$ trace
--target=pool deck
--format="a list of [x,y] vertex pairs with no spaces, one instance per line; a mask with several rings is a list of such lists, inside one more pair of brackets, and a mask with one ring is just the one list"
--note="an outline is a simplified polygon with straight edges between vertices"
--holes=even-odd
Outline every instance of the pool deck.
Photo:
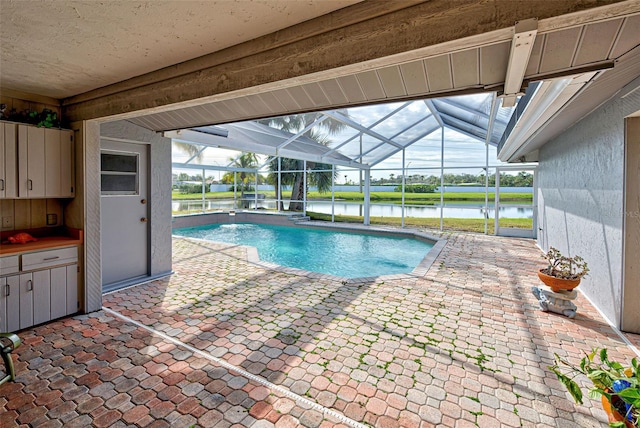
[[[547,368],[556,353],[575,362],[594,347],[608,347],[610,358],[630,361],[635,352],[617,335],[581,294],[576,301],[579,311],[575,320],[539,311],[530,287],[539,284],[533,273],[541,264],[540,253],[532,240],[454,233],[446,235],[447,243],[425,275],[357,281],[273,269],[250,261],[246,247],[175,238],[173,244],[174,276],[105,295],[103,311],[71,317],[19,332],[24,343],[14,354],[18,379],[0,386],[0,427],[25,426],[274,427],[364,426],[389,427],[606,427],[606,417],[599,404],[588,400],[577,407]],[[640,336],[628,334],[626,338],[638,346]]]

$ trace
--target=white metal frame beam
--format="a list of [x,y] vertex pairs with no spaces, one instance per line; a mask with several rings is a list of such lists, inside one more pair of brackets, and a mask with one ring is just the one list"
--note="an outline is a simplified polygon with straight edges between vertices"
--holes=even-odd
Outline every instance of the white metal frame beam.
[[[390,138],[395,138],[403,133],[424,121],[432,117],[434,115],[428,115],[411,124],[410,126],[406,127],[401,131],[397,133]],[[352,159],[357,160],[361,160],[365,156],[384,145],[386,143],[382,142],[377,145],[363,153]],[[416,141],[414,140],[404,147],[409,147],[407,146],[411,144]],[[426,135],[421,134],[421,138]],[[435,131],[430,131],[433,132]]]
[[433,100],[429,99],[425,99],[424,102],[425,104],[441,127],[444,126],[439,110],[435,107]]
[[486,119],[489,119],[489,115],[482,111],[480,111],[447,98],[443,98],[436,100],[438,101],[451,106],[467,112],[473,114],[480,116]]
[[492,98],[491,110],[490,111],[488,128],[487,129],[487,135],[485,141],[485,194],[484,233],[488,235],[488,203],[489,171],[489,150],[488,148],[492,138],[493,130],[498,109],[498,101],[495,91]]
[[224,148],[273,156],[278,156],[314,162],[329,163],[352,168],[369,169],[370,167],[355,161],[331,158],[326,158],[324,154],[319,154],[303,153],[299,151],[291,150],[284,148],[276,152],[276,148],[271,146],[266,146],[255,143],[249,143],[236,140],[231,146],[229,139],[218,137],[200,132],[186,129],[188,130],[170,131],[165,131],[164,136],[173,140],[187,143],[203,145],[211,147]]
[[[450,125],[446,125],[442,128],[445,128],[456,132],[466,136],[480,142],[484,142],[484,139],[478,136]],[[496,144],[491,144],[494,145]]]
[[328,118],[325,114],[324,116],[320,117],[313,122],[309,124],[301,130],[296,134],[286,140],[282,143],[276,147],[276,153],[281,149],[285,147],[296,140],[303,135],[308,131],[318,124],[319,124]]
[[515,28],[515,33],[511,45],[509,60],[506,73],[504,88],[504,93],[502,96],[502,107],[513,107],[516,103],[517,97],[523,95],[521,90],[524,77],[529,61],[538,29],[538,22],[536,18],[530,18],[516,23]]
[[388,155],[384,158],[377,161],[371,164],[370,163],[370,168],[372,168],[376,165],[394,155],[400,151],[410,146],[425,137],[436,131],[437,129],[441,128],[443,128],[439,125],[432,129],[419,135],[419,136],[410,141],[407,145],[401,148],[396,150]]
[[[407,107],[413,103],[413,101],[408,101],[400,106],[400,107],[394,110],[383,117],[368,127],[372,128],[383,122],[389,118]],[[333,153],[347,144],[356,138],[357,138],[360,133],[358,133],[353,136],[349,138],[332,149],[329,153]]]
[[541,82],[526,108],[519,117],[517,123],[508,136],[498,155],[499,161],[508,162],[527,154],[529,143],[534,136],[541,131],[551,118],[566,107],[570,99],[591,81],[596,72],[592,72],[570,78],[563,78]]
[[214,170],[221,171],[242,172],[246,172],[255,173],[257,168],[244,168],[214,165],[189,164],[185,163],[173,162],[172,164],[172,168],[183,169]]
[[[473,130],[475,130],[486,137],[487,133],[487,129],[484,128],[447,114],[441,113],[441,114],[445,122],[445,128],[447,127],[476,139],[477,140],[483,142],[485,141],[485,138],[475,135],[467,130],[462,129],[458,129],[457,124],[462,127],[463,125]],[[489,142],[493,145],[495,145],[498,143]],[[452,122],[450,123],[446,123],[447,122]]]
[[207,146],[202,146],[204,147],[199,148],[198,152],[191,156],[185,163],[188,163],[197,158],[206,150]]
[[345,124],[363,133],[374,137],[386,143],[401,149],[402,146],[386,137],[371,130],[370,129],[359,124],[337,112],[326,112],[325,114],[332,118]]

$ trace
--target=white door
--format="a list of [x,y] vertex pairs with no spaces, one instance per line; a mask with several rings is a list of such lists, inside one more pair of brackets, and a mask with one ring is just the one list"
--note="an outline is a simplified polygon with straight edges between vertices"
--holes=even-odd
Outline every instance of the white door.
[[101,144],[101,238],[102,260],[102,278],[103,290],[106,291],[148,275],[149,271],[148,216],[148,146],[139,144],[122,143],[103,140]]

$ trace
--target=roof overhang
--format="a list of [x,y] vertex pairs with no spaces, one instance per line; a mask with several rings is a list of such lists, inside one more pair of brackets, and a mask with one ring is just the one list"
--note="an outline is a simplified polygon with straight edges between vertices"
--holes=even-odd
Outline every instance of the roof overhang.
[[621,91],[635,90],[640,84],[640,47],[636,47],[616,61],[615,66],[605,71],[585,73],[577,76],[550,80],[539,84],[522,112],[517,114],[517,121],[505,132],[504,140],[499,146],[498,157],[502,162],[535,161],[535,153],[542,146],[589,114]]
[[[469,1],[462,7],[441,1],[427,1],[360,22],[353,22],[329,35],[321,32],[267,50],[269,39],[249,56],[247,50],[234,49],[233,56],[215,55],[65,100],[64,111],[72,120],[108,116],[114,119],[128,119],[141,126],[157,131],[181,129],[291,114],[403,100],[429,98],[481,92],[505,92],[505,83],[509,83],[511,95],[519,93],[530,82],[602,69],[640,42],[640,34],[635,30],[640,24],[640,4],[633,1],[622,1],[591,8],[568,1],[540,2],[524,6],[519,2],[499,2],[499,14],[487,14],[487,2]],[[527,56],[512,51],[519,30],[515,21],[538,17],[536,34],[526,62],[518,58]],[[352,6],[359,10],[369,8],[369,1]],[[519,76],[525,63],[524,76]]]

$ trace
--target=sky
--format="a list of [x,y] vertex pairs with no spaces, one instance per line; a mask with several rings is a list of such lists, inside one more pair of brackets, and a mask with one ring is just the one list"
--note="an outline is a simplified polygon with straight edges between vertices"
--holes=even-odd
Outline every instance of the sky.
[[[379,122],[371,130],[397,143],[404,144],[415,141],[405,149],[405,161],[408,169],[407,175],[440,175],[440,165],[442,131],[425,102],[421,101],[414,101],[397,113],[385,118],[405,104],[401,102],[352,108],[348,109],[350,119],[366,127]],[[486,147],[484,142],[455,131],[447,127],[444,130],[444,159],[445,173],[460,173],[481,174],[486,161]],[[360,144],[359,131],[352,128],[348,128],[337,134],[329,136],[330,140],[329,147],[334,148],[355,135],[351,142],[338,149],[345,155],[352,157],[360,155]],[[387,178],[392,173],[396,176],[401,174],[402,154],[399,152],[374,166],[370,173],[374,179]],[[380,140],[365,134],[362,139],[363,153],[375,148],[370,154],[364,156],[365,164],[383,158],[385,154],[398,149],[387,144],[374,148],[381,144]],[[210,165],[227,166],[241,152],[211,147],[205,150],[202,164]],[[449,98],[452,102],[478,109],[488,115],[491,106],[492,94],[478,94]],[[482,114],[475,115],[434,99],[442,112],[452,111],[466,116],[467,120],[485,127],[487,121]],[[339,167],[340,172],[338,182],[344,182],[345,176],[355,182],[358,178],[358,172]],[[498,114],[497,131],[502,131],[511,111],[504,111],[501,107]],[[496,147],[489,144],[489,165],[493,166],[503,164],[497,160]],[[173,151],[173,162],[185,162],[189,157],[174,146]],[[212,171],[206,174],[217,179],[221,178],[224,172]],[[267,160],[266,156],[260,156],[263,162]],[[186,172],[192,175],[197,172]],[[423,135],[431,131],[430,135]]]

